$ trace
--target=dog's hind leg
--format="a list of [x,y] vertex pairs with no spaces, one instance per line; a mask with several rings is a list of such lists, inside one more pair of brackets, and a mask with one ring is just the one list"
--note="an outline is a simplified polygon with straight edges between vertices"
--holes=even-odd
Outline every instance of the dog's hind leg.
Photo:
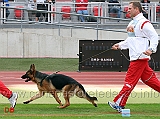
[[59,106],[59,108],[65,108],[69,106],[70,104],[69,97],[70,99],[70,93],[72,92],[70,92],[72,88],[72,85],[66,85],[63,89],[63,95],[65,100],[65,104],[63,106]]
[[58,96],[56,90],[52,91],[51,92],[51,93],[55,99],[60,105],[60,106],[64,106],[63,105],[61,102],[61,101]]
[[39,98],[43,96],[44,96],[45,92],[41,91],[39,91],[39,93],[32,97],[30,97],[32,98],[22,103],[26,104],[30,103],[30,102]]
[[63,106],[59,106],[59,108],[62,108],[60,109],[68,107],[70,104],[69,97],[70,96],[63,93],[65,101],[65,104]]

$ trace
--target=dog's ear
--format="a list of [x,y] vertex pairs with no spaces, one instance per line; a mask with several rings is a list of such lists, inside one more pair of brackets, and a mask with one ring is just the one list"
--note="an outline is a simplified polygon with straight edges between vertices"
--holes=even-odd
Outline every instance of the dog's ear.
[[32,67],[34,71],[35,69],[35,65],[33,64],[32,63],[33,67]]
[[32,69],[33,65],[32,63],[30,66],[30,69]]
[[36,65],[32,64],[31,63],[30,70],[34,71],[35,70],[35,66]]

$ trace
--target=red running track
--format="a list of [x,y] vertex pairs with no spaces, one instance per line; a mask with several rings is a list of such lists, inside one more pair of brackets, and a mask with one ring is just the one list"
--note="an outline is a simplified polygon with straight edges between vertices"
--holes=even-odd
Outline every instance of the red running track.
[[[59,72],[59,74],[64,74],[73,78],[82,84],[97,85],[123,85],[124,80],[126,72]],[[7,86],[21,84],[26,84],[26,82],[20,78],[25,72],[26,71],[22,72],[24,71],[19,72],[11,71],[0,71],[0,80]],[[156,72],[157,77],[160,78],[160,72]],[[54,72],[45,72],[43,73],[51,74]],[[140,83],[139,81],[138,85],[142,85],[141,81]],[[34,84],[35,83],[29,82],[27,83],[32,84]]]

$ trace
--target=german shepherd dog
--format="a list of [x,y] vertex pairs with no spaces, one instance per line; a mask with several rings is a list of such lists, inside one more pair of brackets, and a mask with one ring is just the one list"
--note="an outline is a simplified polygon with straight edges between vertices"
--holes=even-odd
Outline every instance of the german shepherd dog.
[[[21,76],[22,79],[26,79],[25,82],[31,81],[37,84],[37,85],[39,92],[39,93],[32,97],[28,100],[22,103],[26,104],[30,103],[30,102],[43,96],[44,96],[45,93],[51,93],[55,99],[59,104],[60,105],[59,108],[65,108],[70,105],[70,103],[69,98],[74,95],[74,94],[80,98],[84,98],[88,100],[90,102],[96,107],[97,107],[97,104],[93,101],[97,101],[97,98],[95,97],[90,97],[87,93],[82,85],[78,82],[72,78],[68,76],[60,74],[53,74],[49,75],[36,70],[34,64],[31,64],[30,68],[25,74]],[[63,105],[57,94],[58,92],[62,92],[65,100],[65,104]]]

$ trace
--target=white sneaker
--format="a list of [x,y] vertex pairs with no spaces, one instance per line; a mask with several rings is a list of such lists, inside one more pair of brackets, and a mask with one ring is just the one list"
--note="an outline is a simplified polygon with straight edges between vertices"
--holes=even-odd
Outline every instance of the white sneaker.
[[12,94],[11,98],[7,99],[10,101],[11,107],[13,107],[13,109],[16,105],[16,103],[18,96],[18,94],[16,93],[12,93]]
[[117,110],[120,114],[122,111],[122,109],[126,108],[122,106],[118,106],[116,103],[112,102],[109,101],[108,104],[112,109]]

